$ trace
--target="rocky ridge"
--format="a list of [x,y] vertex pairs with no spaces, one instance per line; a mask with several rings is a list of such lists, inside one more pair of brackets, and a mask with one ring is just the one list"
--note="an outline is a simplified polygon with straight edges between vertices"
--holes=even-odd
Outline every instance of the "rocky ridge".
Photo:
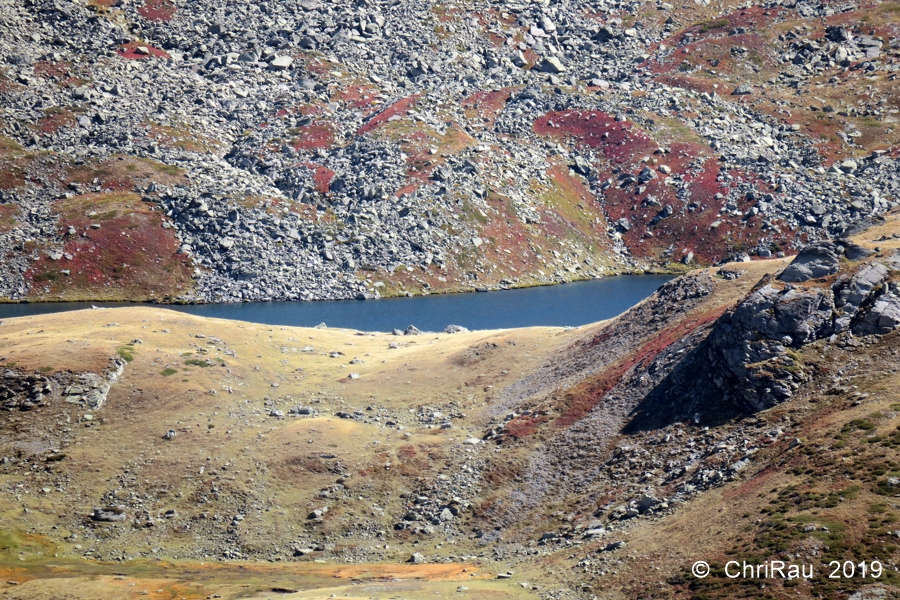
[[[624,2],[552,4],[470,3],[427,7],[407,2],[356,7],[327,1],[228,6],[86,2],[3,2],[2,128],[5,180],[0,195],[12,221],[0,228],[3,267],[0,295],[10,299],[67,297],[75,285],[67,271],[79,268],[71,221],[60,214],[60,205],[73,200],[98,205],[117,193],[135,193],[164,220],[151,234],[166,240],[194,271],[191,286],[143,292],[146,297],[212,302],[289,299],[363,298],[551,282],[643,270],[654,266],[777,254],[843,231],[851,222],[892,208],[899,184],[895,149],[869,142],[862,119],[893,119],[892,97],[875,94],[860,107],[801,107],[847,121],[839,150],[816,146],[812,126],[788,116],[799,109],[779,94],[836,88],[867,76],[876,87],[896,76],[898,49],[890,27],[866,34],[860,24],[830,25],[821,39],[803,19],[834,18],[836,9],[808,3],[754,7],[690,26],[665,7]],[[701,85],[704,76],[760,77],[759,61],[778,75],[765,83],[727,88]],[[793,25],[771,43],[790,48],[776,57],[755,38],[766,28]],[[716,43],[731,48],[729,57],[698,60]],[[173,250],[142,246],[145,259],[171,258]],[[143,179],[134,176],[132,157],[156,170]],[[77,224],[86,239],[97,239],[98,231]],[[95,252],[112,252],[101,238]]]
[[[848,240],[818,242],[806,249],[775,277],[767,275],[728,311],[708,313],[703,301],[716,285],[709,277],[685,276],[664,286],[659,293],[614,321],[602,336],[586,340],[530,377],[506,389],[506,400],[497,410],[515,410],[496,421],[484,438],[509,449],[530,448],[505,467],[521,472],[520,482],[486,517],[495,530],[484,540],[497,545],[509,528],[532,536],[526,549],[511,543],[506,548],[524,564],[530,556],[591,543],[600,556],[589,553],[578,566],[599,577],[621,562],[615,552],[641,519],[660,519],[703,491],[741,480],[764,467],[759,454],[774,445],[789,451],[801,445],[794,420],[787,415],[774,419],[765,415],[823,376],[822,366],[804,364],[800,351],[817,342],[848,351],[895,331],[897,327],[896,252],[875,253]],[[559,521],[555,528],[517,526],[524,514],[539,513],[543,505],[568,505],[567,511],[552,515]],[[689,306],[693,317],[688,329],[676,324],[684,306]],[[675,329],[682,335],[655,348],[653,343]],[[645,328],[629,338],[628,330],[637,322]],[[572,409],[587,401],[572,424]],[[835,386],[829,393],[846,394],[848,388]],[[484,467],[489,471],[504,459],[494,459]],[[843,369],[829,381],[841,382]],[[580,366],[581,355],[594,357]],[[866,397],[857,393],[855,407]],[[677,293],[688,297],[672,302]]]

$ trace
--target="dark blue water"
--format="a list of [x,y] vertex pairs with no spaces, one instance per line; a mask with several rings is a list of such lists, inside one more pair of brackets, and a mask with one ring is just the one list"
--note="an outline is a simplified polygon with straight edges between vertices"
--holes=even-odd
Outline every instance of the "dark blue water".
[[[212,305],[150,305],[200,316],[238,320],[275,325],[311,327],[324,322],[329,326],[367,331],[389,331],[395,328],[403,329],[412,324],[424,331],[441,331],[450,323],[471,329],[491,329],[533,326],[578,326],[616,316],[647,297],[672,277],[665,275],[611,276],[603,279],[549,286],[489,292],[359,301],[283,302]],[[0,304],[0,318],[5,318],[91,308],[92,303],[41,303],[37,304]],[[95,302],[96,307],[133,306],[137,304]]]

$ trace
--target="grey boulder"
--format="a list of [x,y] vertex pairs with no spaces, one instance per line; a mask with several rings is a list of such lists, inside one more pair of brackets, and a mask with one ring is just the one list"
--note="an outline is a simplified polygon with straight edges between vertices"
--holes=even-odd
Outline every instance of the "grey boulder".
[[781,274],[778,279],[782,281],[792,283],[803,282],[824,277],[836,273],[840,268],[838,246],[833,242],[818,242],[808,246],[799,253],[792,262]]

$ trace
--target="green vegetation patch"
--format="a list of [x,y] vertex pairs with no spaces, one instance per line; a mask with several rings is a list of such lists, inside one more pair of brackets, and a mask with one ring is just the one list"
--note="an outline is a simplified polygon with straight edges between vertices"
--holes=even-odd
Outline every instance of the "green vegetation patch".
[[729,21],[726,19],[720,19],[704,22],[699,25],[701,33],[706,33],[712,30],[727,27],[730,25]]
[[841,432],[844,433],[851,432],[855,430],[859,430],[868,431],[874,429],[877,425],[865,419],[856,419],[851,421],[844,425]]

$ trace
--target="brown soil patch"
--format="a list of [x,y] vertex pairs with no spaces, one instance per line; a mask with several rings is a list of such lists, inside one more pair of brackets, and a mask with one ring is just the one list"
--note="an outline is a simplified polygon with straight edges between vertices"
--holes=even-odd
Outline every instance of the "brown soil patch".
[[463,351],[455,355],[450,359],[453,364],[464,367],[472,365],[490,358],[500,350],[500,346],[492,342],[482,342]]

